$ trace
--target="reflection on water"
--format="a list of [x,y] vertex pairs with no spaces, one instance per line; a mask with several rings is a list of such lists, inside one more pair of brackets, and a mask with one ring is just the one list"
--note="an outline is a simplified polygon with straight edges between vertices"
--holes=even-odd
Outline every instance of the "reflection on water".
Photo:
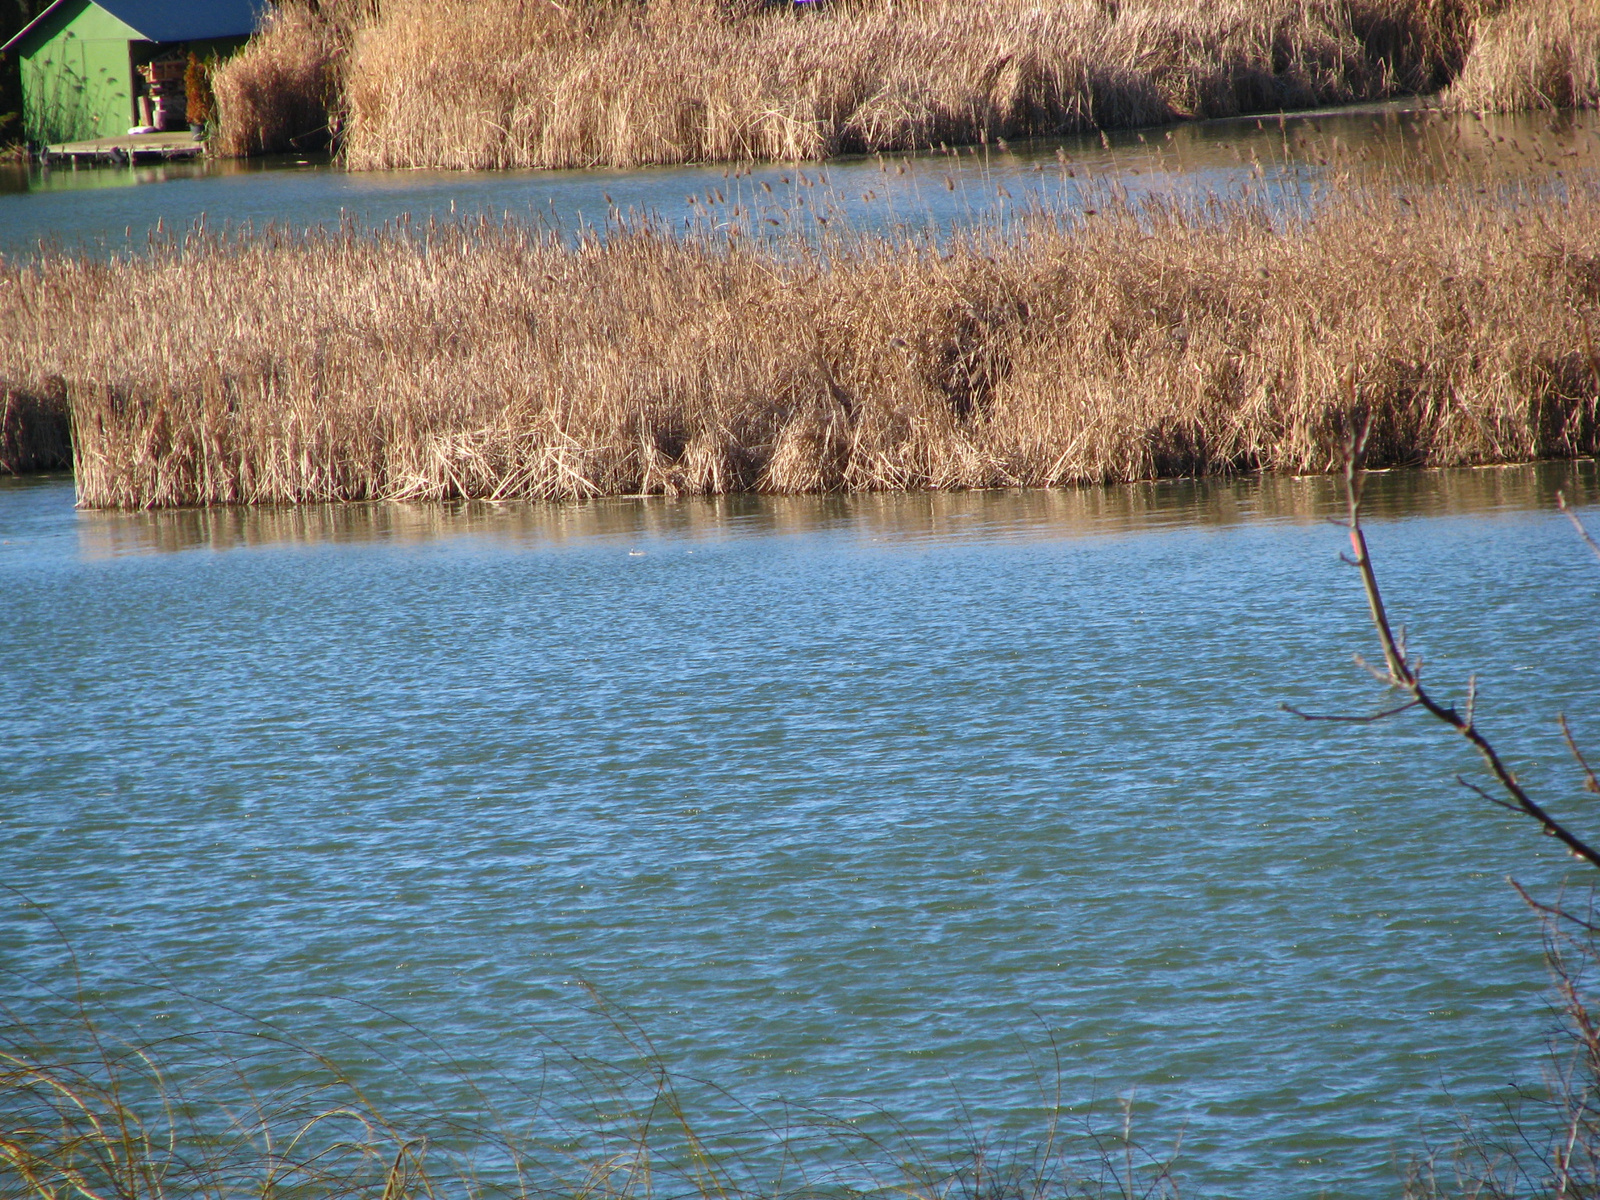
[[[840,528],[868,541],[944,541],[967,537],[1017,539],[1104,535],[1180,526],[1225,526],[1264,521],[1306,522],[1339,516],[1344,486],[1334,476],[1268,477],[1229,480],[1184,480],[1050,490],[865,494],[845,496],[759,496],[612,498],[586,502],[353,503],[272,507],[239,506],[126,513],[86,510],[77,515],[81,553],[90,558],[202,548],[218,550],[275,544],[312,545],[374,541],[419,542],[478,534],[547,545],[607,539],[634,541],[783,536]],[[1450,470],[1395,470],[1370,476],[1367,511],[1374,518],[1553,508],[1558,490],[1576,505],[1600,498],[1595,463],[1583,462]]]
[[277,172],[331,167],[331,159],[326,153],[252,158],[195,158],[133,164],[90,166],[50,166],[9,161],[0,163],[0,196],[32,193],[55,194],[110,188],[125,188],[187,180],[253,176]]
[[568,229],[604,222],[612,211],[653,215],[669,222],[746,223],[765,230],[809,226],[816,215],[845,214],[858,228],[874,228],[898,222],[944,228],[1037,204],[1075,206],[1110,183],[1131,197],[1232,195],[1251,188],[1301,197],[1326,178],[1384,170],[1417,180],[1466,170],[1490,180],[1541,179],[1567,171],[1595,169],[1597,113],[1498,117],[1452,116],[1393,105],[1190,124],[1120,134],[968,147],[927,154],[844,159],[823,164],[677,167],[632,170],[461,172],[412,171],[347,173],[317,160],[215,161],[154,167],[0,171],[0,254],[29,254],[43,242],[99,251],[141,250],[156,223],[180,231],[204,214],[211,226],[277,223],[295,227],[335,223],[350,216],[374,226],[408,213],[418,218],[485,212],[540,219]]

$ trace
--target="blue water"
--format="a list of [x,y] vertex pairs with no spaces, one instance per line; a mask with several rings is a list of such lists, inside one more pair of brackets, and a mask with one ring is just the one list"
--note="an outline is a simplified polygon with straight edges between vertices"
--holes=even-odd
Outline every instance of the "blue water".
[[346,219],[376,226],[408,214],[417,220],[489,213],[545,222],[570,232],[605,224],[614,214],[650,216],[668,226],[733,224],[759,233],[814,228],[816,217],[842,218],[858,229],[900,224],[946,230],[980,219],[1001,219],[1034,206],[1078,208],[1117,194],[1135,204],[1146,198],[1197,200],[1262,194],[1290,206],[1348,176],[1381,169],[1420,181],[1437,172],[1496,180],[1543,179],[1555,171],[1593,170],[1597,164],[1596,117],[1591,112],[1479,118],[1410,111],[1404,103],[1353,110],[1184,124],[1165,129],[813,164],[652,168],[638,171],[346,172],[313,157],[120,168],[0,168],[0,256],[29,257],[43,246],[107,253],[144,251],[154,230],[180,235],[202,217],[210,227],[335,225]]
[[[1060,1103],[1116,1124],[1118,1097],[1132,1097],[1139,1140],[1165,1154],[1180,1137],[1184,1194],[1238,1197],[1397,1195],[1397,1162],[1452,1137],[1461,1118],[1492,1123],[1510,1082],[1539,1083],[1548,1017],[1538,929],[1505,877],[1547,892],[1577,869],[1532,829],[1453,784],[1472,758],[1418,718],[1370,726],[1306,725],[1279,705],[1361,713],[1384,699],[1351,654],[1377,655],[1354,574],[1338,562],[1337,485],[1320,479],[931,496],[611,500],[581,505],[367,506],[133,514],[76,512],[69,480],[0,481],[0,821],[0,996],[16,1019],[41,1019],[73,991],[65,937],[91,1011],[132,1032],[266,1020],[341,1057],[380,1103],[551,1122],[579,1061],[628,1063],[648,1035],[712,1144],[745,1152],[761,1179],[781,1113],[844,1119],[897,1145],[1031,1144]],[[1479,672],[1481,718],[1532,787],[1567,811],[1584,812],[1553,718],[1564,709],[1579,739],[1600,747],[1595,617],[1600,568],[1550,505],[1559,486],[1600,526],[1600,479],[1583,465],[1375,476],[1371,540],[1396,613],[1446,692]]]

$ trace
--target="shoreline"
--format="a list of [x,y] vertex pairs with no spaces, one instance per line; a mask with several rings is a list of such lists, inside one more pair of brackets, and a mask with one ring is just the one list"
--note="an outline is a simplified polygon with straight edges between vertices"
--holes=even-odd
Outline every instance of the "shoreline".
[[[561,504],[624,501],[708,501],[744,497],[773,499],[800,498],[828,499],[899,496],[1011,496],[1085,489],[1252,483],[1258,485],[1324,481],[1342,479],[1341,467],[1317,471],[1297,472],[1258,469],[1206,474],[1176,474],[1107,481],[1084,480],[1030,485],[977,485],[969,487],[800,492],[768,492],[755,489],[719,492],[618,492],[555,500],[533,497],[449,497],[424,499],[383,497],[369,499],[235,502],[144,508],[112,508],[75,505],[78,511],[109,516],[126,515],[176,516],[227,512],[271,514],[315,507],[354,508],[363,506],[454,505],[484,505],[492,508],[531,503]],[[1396,463],[1364,470],[1366,476],[1422,476],[1436,472],[1483,472],[1555,469],[1600,463],[1600,456],[1581,453],[1561,457],[1521,458],[1460,464]],[[76,477],[70,464],[17,471],[0,471],[0,486],[60,484],[76,487]]]

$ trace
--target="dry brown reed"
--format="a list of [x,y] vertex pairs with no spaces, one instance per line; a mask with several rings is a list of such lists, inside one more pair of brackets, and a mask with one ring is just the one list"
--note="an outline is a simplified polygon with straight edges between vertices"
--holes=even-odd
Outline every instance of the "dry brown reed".
[[271,8],[260,32],[241,53],[221,65],[211,79],[217,107],[217,134],[212,144],[214,152],[234,157],[324,146],[336,131],[343,66],[359,27],[374,16],[373,0],[293,0]]
[[1572,179],[1565,192],[1496,203],[1465,188],[1401,194],[1388,184],[1350,190],[1314,216],[1286,220],[1251,202],[1202,212],[1107,205],[1093,215],[1037,213],[1020,228],[980,228],[943,244],[909,233],[836,237],[820,252],[796,235],[765,244],[721,231],[678,240],[646,224],[571,245],[514,221],[224,237],[197,234],[146,259],[105,263],[65,256],[0,269],[0,361],[32,365],[11,392],[28,399],[64,390],[72,409],[80,502],[118,508],[382,498],[523,497],[1043,486],[1236,471],[1322,472],[1336,463],[1349,373],[1373,422],[1373,463],[1469,464],[1588,454],[1598,451],[1592,323],[1600,293],[1600,187]]
[[213,1200],[237,1196],[317,1196],[320,1200],[391,1199],[425,1191],[424,1140],[409,1138],[376,1111],[344,1073],[326,1060],[307,1054],[293,1083],[263,1092],[252,1087],[247,1062],[218,1060],[205,1064],[204,1073],[232,1077],[230,1103],[190,1095],[174,1074],[183,1049],[174,1043],[132,1044],[98,1034],[88,1039],[87,1052],[73,1055],[60,1046],[19,1045],[9,1028],[0,1034],[0,1112],[7,1122],[0,1136],[0,1200],[67,1200],[72,1197]]
[[236,154],[274,143],[260,135],[275,91],[286,97],[313,92],[326,48],[338,42],[342,88],[336,106],[352,168],[459,168],[619,166],[706,160],[787,160],[1119,127],[1371,99],[1442,86],[1462,66],[1474,21],[1500,0],[1054,0],[839,0],[818,12],[792,12],[790,6],[691,0],[389,0],[352,35],[331,39],[306,32],[322,19],[302,8],[288,9],[250,51],[220,72],[223,146]]
[[26,389],[16,385],[0,374],[0,473],[15,474],[69,468],[71,464],[70,421],[65,380],[34,380]]
[[1462,72],[1445,97],[1446,104],[1464,110],[1505,112],[1538,109],[1555,109],[1600,106],[1600,7],[1591,0],[1529,0],[1483,20],[1475,38],[1475,47]]

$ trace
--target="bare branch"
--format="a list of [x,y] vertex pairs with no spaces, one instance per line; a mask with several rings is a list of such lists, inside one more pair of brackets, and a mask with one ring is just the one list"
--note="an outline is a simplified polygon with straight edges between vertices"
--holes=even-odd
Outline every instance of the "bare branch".
[[1600,559],[1600,545],[1578,519],[1567,504],[1563,492],[1558,491],[1556,497],[1557,506],[1569,520],[1581,538],[1596,556]]
[[1364,656],[1356,653],[1353,657],[1354,663],[1370,673],[1376,681],[1387,686],[1393,686],[1394,682],[1386,672],[1374,667],[1365,660]]
[[1568,909],[1559,903],[1554,905],[1536,900],[1516,879],[1508,878],[1508,882],[1528,906],[1546,916],[1558,921],[1573,924],[1591,932],[1600,933],[1600,926],[1576,916]]
[[[1414,681],[1394,637],[1368,553],[1364,532],[1360,524],[1361,493],[1367,437],[1370,429],[1370,420],[1352,434],[1347,445],[1345,468],[1349,513],[1349,530],[1354,564],[1360,572],[1372,619],[1383,647],[1390,682],[1395,685],[1414,686]],[[1347,380],[1353,402],[1355,393],[1353,373]]]
[[[1513,808],[1535,821],[1546,834],[1557,839],[1576,856],[1600,868],[1600,851],[1572,832],[1525,790],[1490,742],[1478,730],[1470,715],[1464,718],[1454,707],[1439,703],[1422,684],[1416,666],[1409,661],[1391,626],[1361,523],[1362,492],[1366,443],[1371,421],[1350,435],[1346,447],[1345,462],[1351,551],[1367,597],[1371,618],[1384,652],[1389,684],[1407,692],[1428,714],[1457,731],[1476,749]],[[1358,410],[1353,374],[1346,377],[1352,414]],[[1475,705],[1475,686],[1471,695]]]

